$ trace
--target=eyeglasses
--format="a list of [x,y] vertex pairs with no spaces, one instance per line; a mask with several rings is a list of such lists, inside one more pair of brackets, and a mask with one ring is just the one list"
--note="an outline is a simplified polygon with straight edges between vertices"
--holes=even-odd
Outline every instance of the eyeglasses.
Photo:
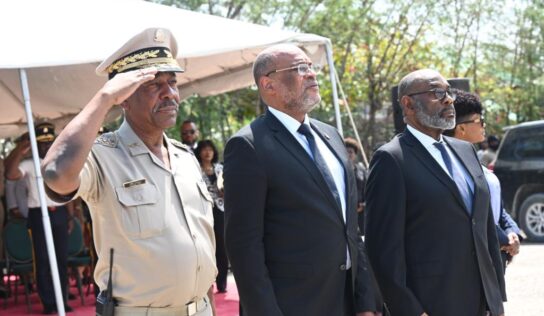
[[187,131],[182,131],[182,133],[180,134],[185,135],[192,135],[196,133],[196,131],[194,130],[185,130]]
[[301,76],[305,76],[309,74],[311,69],[316,74],[321,71],[322,67],[322,66],[318,64],[313,64],[304,63],[294,66],[290,67],[271,71],[266,74],[265,75],[265,76],[269,76],[270,74],[280,72],[292,70],[297,70],[298,74]]
[[424,91],[409,94],[406,96],[412,96],[426,93],[433,92],[437,100],[443,101],[446,97],[448,94],[454,101],[456,98],[456,93],[452,91],[448,88],[446,91],[446,89],[438,88],[434,88],[436,89],[432,89]]
[[483,118],[476,118],[478,119],[464,121],[456,123],[458,124],[456,125],[465,124],[474,123],[478,123],[483,127],[485,126],[485,122]]

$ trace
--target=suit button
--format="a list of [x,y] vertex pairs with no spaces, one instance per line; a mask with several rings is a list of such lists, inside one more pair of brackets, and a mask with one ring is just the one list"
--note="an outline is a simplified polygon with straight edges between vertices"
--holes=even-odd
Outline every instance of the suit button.
[[476,225],[476,220],[474,219],[472,219],[472,224],[475,225]]
[[346,271],[347,269],[347,268],[345,264],[341,264],[343,265],[339,265],[341,266],[339,267],[341,271]]

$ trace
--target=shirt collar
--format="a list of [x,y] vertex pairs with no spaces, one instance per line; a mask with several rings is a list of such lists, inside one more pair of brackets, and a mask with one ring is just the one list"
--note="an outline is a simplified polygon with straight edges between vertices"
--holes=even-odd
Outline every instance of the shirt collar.
[[434,148],[433,144],[437,142],[442,142],[443,144],[443,138],[441,134],[440,133],[440,137],[438,141],[433,138],[430,136],[421,132],[413,127],[407,124],[407,128],[411,134],[419,140],[422,145],[426,148]]
[[[301,123],[292,117],[285,113],[269,106],[268,109],[289,131],[290,132],[295,135],[298,133],[298,130],[301,125]],[[306,114],[304,118],[303,124],[307,124],[309,128],[310,127],[309,122],[309,118],[307,114]]]
[[[143,154],[150,153],[147,147],[134,131],[128,122],[125,120],[122,124],[118,130],[118,134],[120,139],[130,152],[132,156]],[[163,132],[163,137],[169,151],[170,153],[169,142],[167,137]]]

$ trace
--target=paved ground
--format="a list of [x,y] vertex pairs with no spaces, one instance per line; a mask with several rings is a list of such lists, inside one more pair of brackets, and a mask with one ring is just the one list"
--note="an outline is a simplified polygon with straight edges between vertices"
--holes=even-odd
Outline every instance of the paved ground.
[[508,298],[508,302],[505,304],[506,316],[539,316],[544,315],[544,244],[522,244],[521,250],[519,255],[515,257],[514,261],[506,270],[506,285]]

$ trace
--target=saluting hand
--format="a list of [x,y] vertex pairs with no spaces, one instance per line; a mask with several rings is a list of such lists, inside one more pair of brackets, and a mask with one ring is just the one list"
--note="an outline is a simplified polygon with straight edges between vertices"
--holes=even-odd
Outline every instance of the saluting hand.
[[108,103],[113,106],[120,104],[133,94],[142,84],[155,78],[155,76],[158,71],[156,67],[149,67],[151,68],[140,69],[118,74],[106,83],[100,91],[101,94],[111,99]]
[[30,140],[28,139],[24,139],[19,142],[14,149],[14,151],[15,151],[22,156],[24,156],[30,151],[31,147]]

